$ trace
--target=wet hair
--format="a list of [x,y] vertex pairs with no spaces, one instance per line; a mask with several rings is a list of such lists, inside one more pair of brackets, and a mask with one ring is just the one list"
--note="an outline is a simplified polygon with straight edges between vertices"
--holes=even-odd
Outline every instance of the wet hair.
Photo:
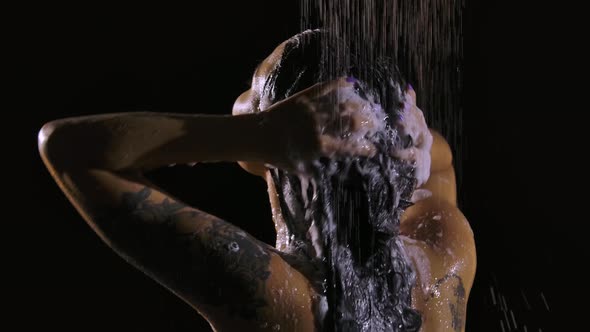
[[[292,252],[316,262],[323,268],[324,275],[319,286],[326,296],[328,311],[319,318],[318,326],[325,331],[419,331],[421,324],[421,315],[411,307],[411,290],[415,281],[415,274],[406,256],[399,234],[400,217],[409,202],[416,185],[413,164],[390,157],[389,150],[403,146],[395,126],[403,105],[406,86],[397,69],[390,59],[382,56],[368,59],[360,54],[364,45],[336,42],[326,31],[312,30],[297,34],[286,42],[282,56],[264,82],[261,98],[273,104],[317,83],[345,76],[356,78],[355,90],[358,95],[379,105],[387,114],[386,129],[369,137],[379,152],[373,157],[322,158],[314,164],[310,179],[278,169],[270,171],[277,190],[282,212],[289,234],[289,247]],[[320,250],[310,235],[310,227],[317,227]]]

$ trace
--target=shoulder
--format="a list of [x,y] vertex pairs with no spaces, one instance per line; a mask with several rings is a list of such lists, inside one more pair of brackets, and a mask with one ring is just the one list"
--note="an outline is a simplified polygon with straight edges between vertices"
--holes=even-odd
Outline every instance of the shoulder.
[[416,199],[419,196],[430,196],[445,200],[451,204],[456,206],[456,181],[455,172],[453,166],[453,158],[451,149],[448,143],[442,135],[433,129],[429,129],[433,139],[430,155],[431,159],[430,172],[427,181],[421,185],[418,189],[423,189],[426,191],[416,191]]
[[433,141],[431,149],[431,173],[440,171],[445,170],[452,166],[452,162],[453,158],[452,153],[450,146],[444,137],[437,131],[431,128],[428,128],[433,138]]
[[434,130],[430,129],[433,137],[433,143],[431,151],[432,159],[430,179],[418,189],[427,189],[430,193],[424,198],[419,200],[405,211],[401,219],[401,230],[402,234],[414,240],[423,242],[429,247],[441,255],[448,255],[473,256],[474,250],[468,249],[475,247],[473,233],[469,223],[463,214],[456,205],[456,189],[454,169],[453,170],[451,148],[443,136]]
[[406,252],[416,272],[417,283],[413,291],[413,304],[422,314],[424,331],[464,331],[467,302],[475,275],[476,265],[476,252],[473,233],[467,220],[458,208],[446,200],[435,197],[431,197],[421,201],[410,207],[402,217],[401,232],[403,236]]
[[423,242],[438,255],[446,255],[461,256],[467,258],[472,256],[474,261],[474,250],[475,246],[473,233],[468,221],[460,210],[448,201],[433,196],[418,202],[414,205],[406,210],[401,220],[401,230],[402,234],[414,240]]
[[431,154],[432,161],[429,180],[419,188],[429,191],[428,197],[420,200],[406,210],[402,216],[400,226],[404,241],[406,251],[416,271],[417,283],[413,291],[413,304],[423,314],[423,324],[425,331],[435,330],[464,331],[467,300],[474,280],[476,267],[476,250],[473,232],[468,221],[456,204],[456,186],[452,152],[448,143],[440,133],[430,129],[433,139]]

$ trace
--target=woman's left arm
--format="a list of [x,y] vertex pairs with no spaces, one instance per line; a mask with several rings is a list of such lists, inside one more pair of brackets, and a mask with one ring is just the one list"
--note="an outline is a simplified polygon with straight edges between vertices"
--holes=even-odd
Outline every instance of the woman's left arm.
[[428,258],[428,275],[419,275],[426,270],[418,271],[419,285],[414,300],[423,314],[424,331],[452,331],[460,332],[465,330],[467,302],[474,278],[476,267],[476,251],[473,233],[469,223],[457,206],[455,175],[450,147],[444,138],[432,129],[433,142],[431,156],[430,178],[419,189],[427,190],[426,194],[412,206],[406,210],[401,220],[401,233],[413,240],[406,244],[409,253],[422,253],[412,258],[415,266],[423,266],[418,256]]

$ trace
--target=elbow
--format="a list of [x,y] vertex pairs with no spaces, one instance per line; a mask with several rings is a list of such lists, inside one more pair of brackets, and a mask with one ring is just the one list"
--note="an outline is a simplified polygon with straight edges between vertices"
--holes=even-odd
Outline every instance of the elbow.
[[40,129],[40,130],[38,134],[38,145],[39,153],[40,153],[42,157],[46,155],[49,139],[53,134],[55,132],[57,125],[58,127],[57,121],[52,121],[47,123]]
[[38,134],[38,150],[43,161],[50,171],[59,173],[82,170],[93,169],[115,170],[119,166],[120,153],[113,153],[110,134],[105,128],[96,125],[95,121],[88,121],[88,119],[78,118],[65,118],[46,123],[40,130]]
[[41,157],[47,166],[50,161],[51,143],[53,141],[53,137],[56,131],[59,126],[59,121],[52,121],[45,124],[40,130],[38,134],[38,149]]
[[67,166],[72,166],[74,161],[81,158],[81,151],[77,151],[76,145],[80,139],[75,136],[67,127],[69,127],[64,120],[54,120],[43,125],[38,134],[38,147],[39,153],[43,161],[50,171],[61,169]]

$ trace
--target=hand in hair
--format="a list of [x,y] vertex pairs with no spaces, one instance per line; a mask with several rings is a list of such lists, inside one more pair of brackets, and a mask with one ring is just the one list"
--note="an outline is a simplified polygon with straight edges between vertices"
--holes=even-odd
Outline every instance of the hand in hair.
[[366,137],[373,132],[383,128],[384,122],[375,111],[370,102],[360,97],[355,91],[353,80],[342,78],[337,80],[317,84],[271,106],[267,111],[269,124],[274,130],[280,147],[277,156],[277,160],[273,162],[273,166],[297,172],[305,172],[313,161],[323,157],[333,158],[349,156],[372,156],[376,153],[374,144]]

